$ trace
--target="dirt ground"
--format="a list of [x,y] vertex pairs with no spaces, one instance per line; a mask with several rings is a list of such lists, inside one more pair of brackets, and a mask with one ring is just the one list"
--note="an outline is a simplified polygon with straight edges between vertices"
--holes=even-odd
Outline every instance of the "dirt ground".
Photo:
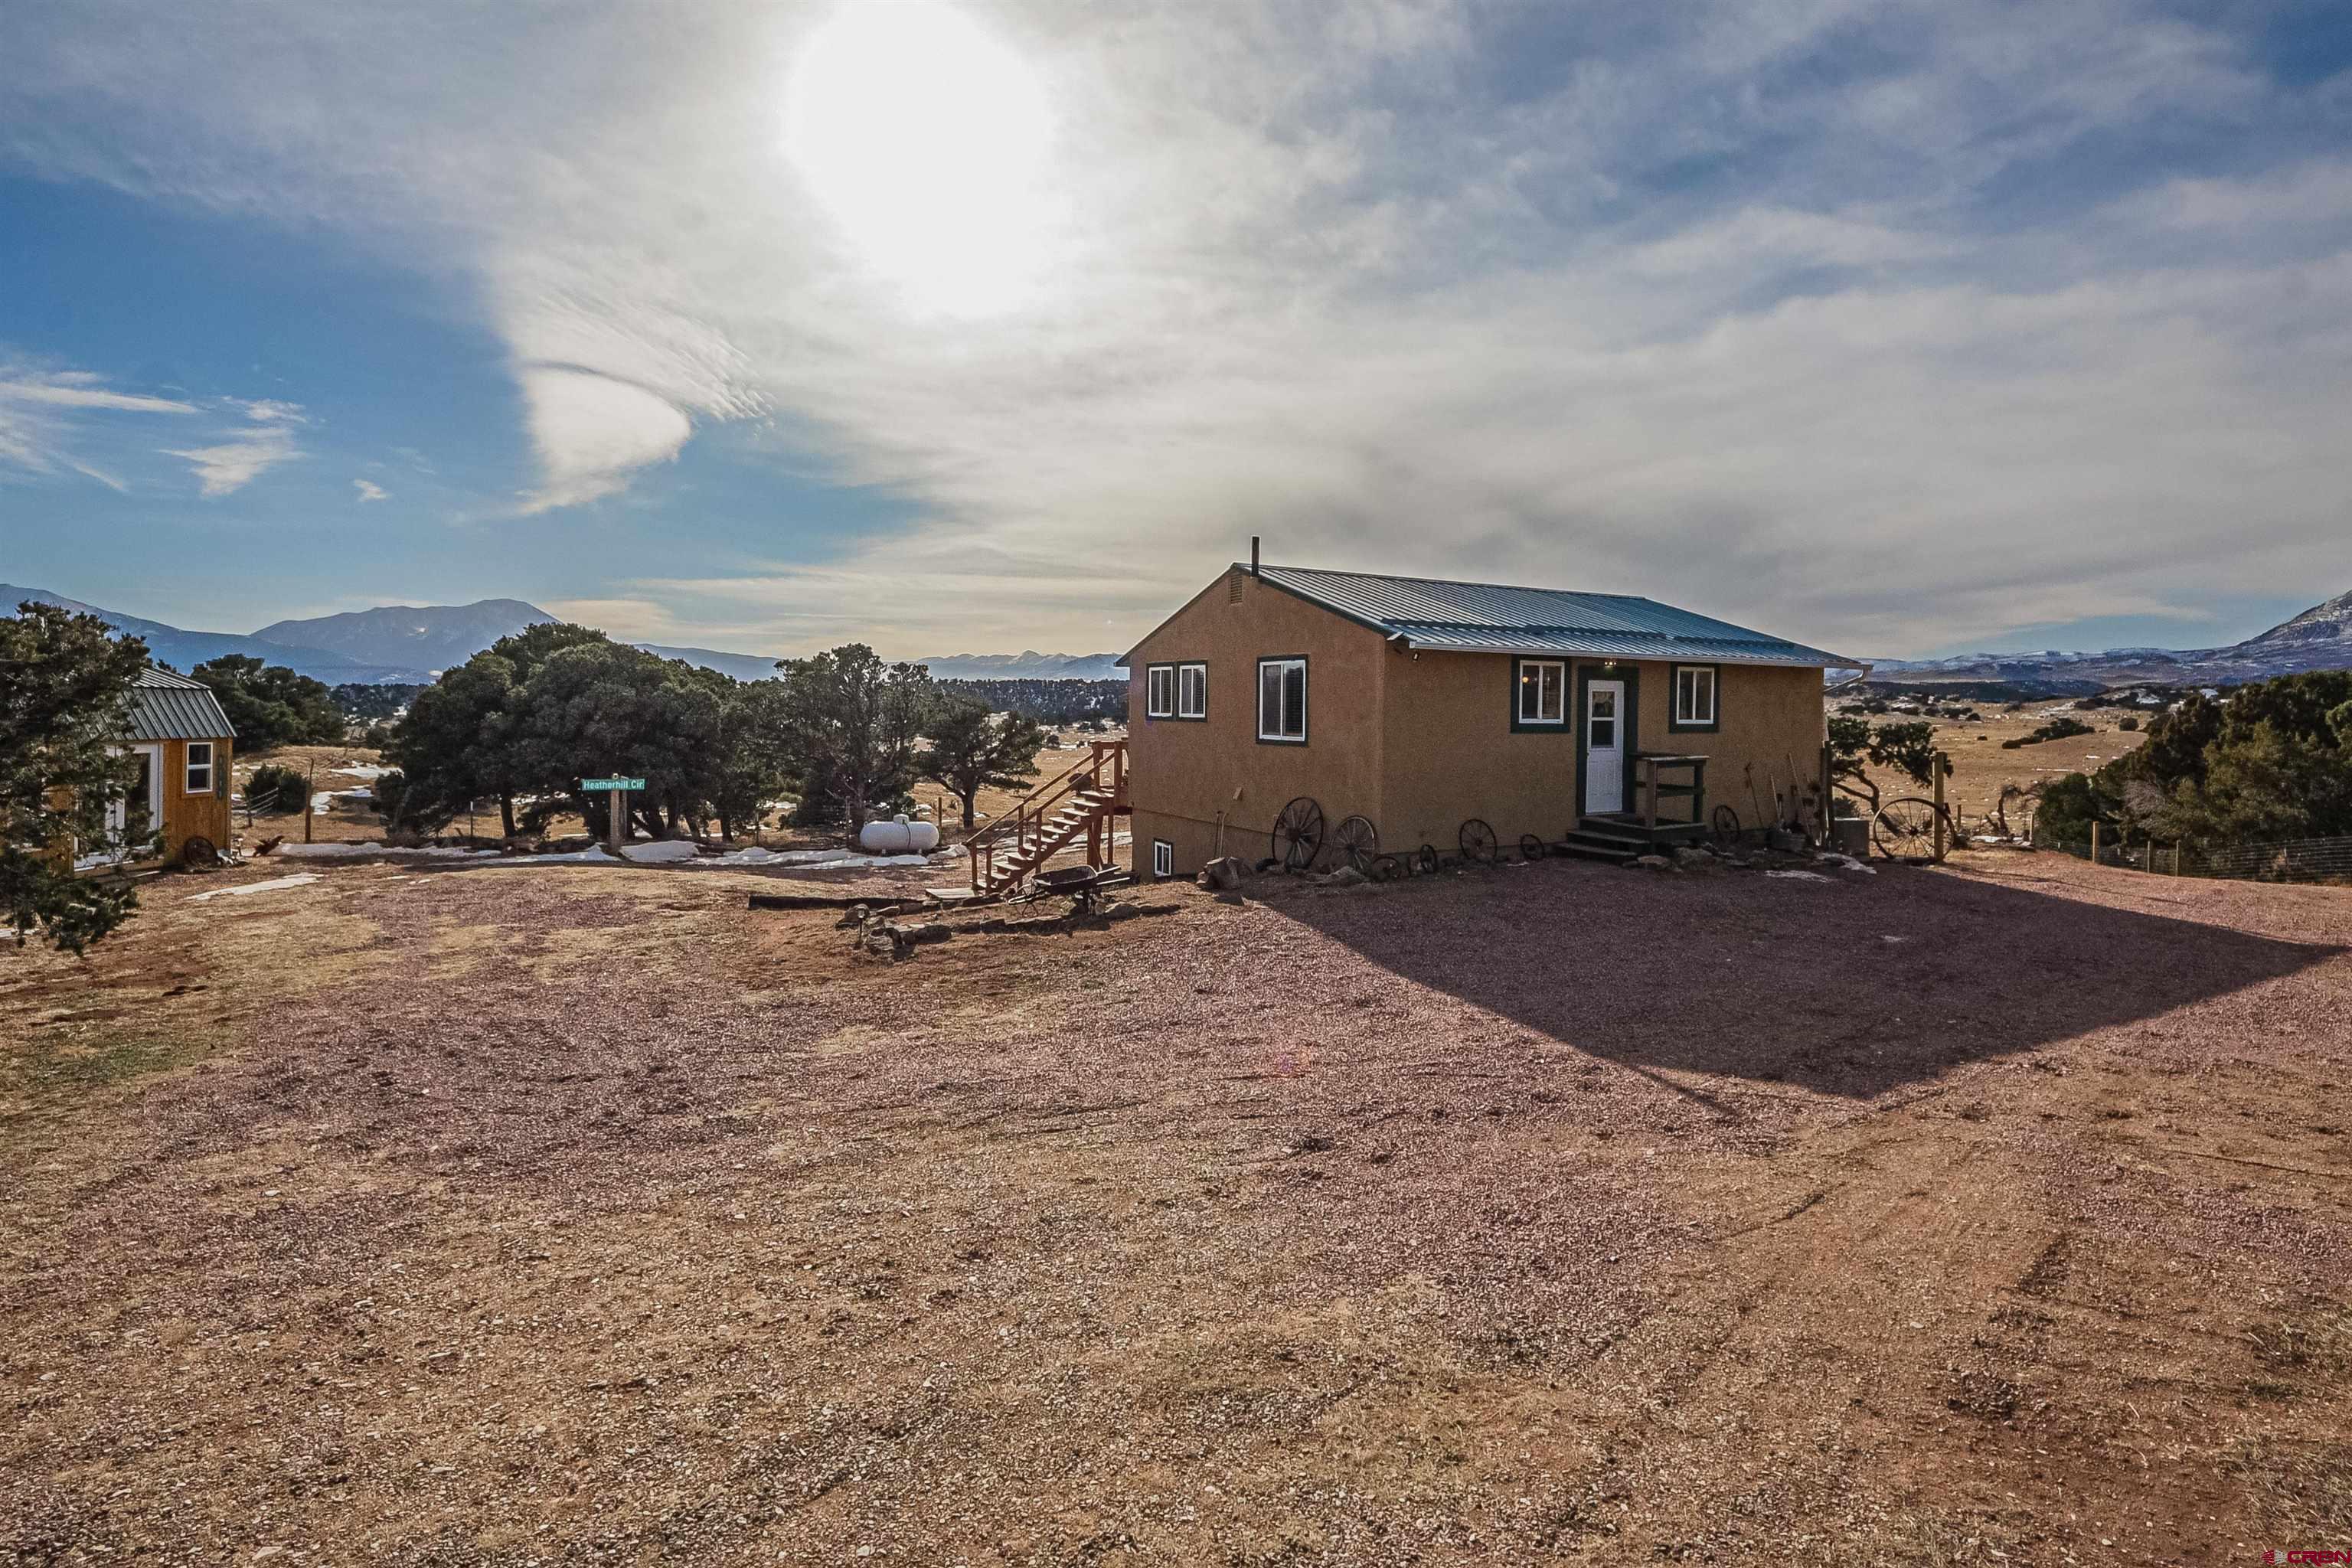
[[897,966],[857,961],[829,913],[746,913],[751,877],[656,868],[330,867],[301,887],[194,901],[283,868],[153,880],[133,927],[90,959],[0,954],[0,1563],[2254,1563],[2262,1547],[2352,1545],[2352,893],[2147,878],[2041,855],[1868,875],[1645,874],[1565,861],[1447,874],[1366,892],[1261,882],[1239,906],[1178,886],[1142,890],[1134,919],[957,937]]
[[[2091,772],[2144,742],[2149,713],[2137,713],[2141,729],[2126,733],[2116,727],[2127,711],[2112,709],[2076,711],[2066,700],[2027,703],[2012,713],[1997,705],[1982,707],[1979,721],[1930,719],[1939,747],[1952,758],[1953,773],[1947,784],[1948,800],[1973,822],[1991,811],[2004,783],[2027,787],[2075,772]],[[2094,732],[2005,750],[2000,742],[2030,732],[2062,714],[2095,726]],[[1890,772],[1878,772],[1873,777],[1886,798],[1927,794],[1913,781]],[[1869,716],[1877,723],[1916,721],[1919,714],[1897,713]],[[2012,826],[2023,826],[2019,809],[2011,806]]]

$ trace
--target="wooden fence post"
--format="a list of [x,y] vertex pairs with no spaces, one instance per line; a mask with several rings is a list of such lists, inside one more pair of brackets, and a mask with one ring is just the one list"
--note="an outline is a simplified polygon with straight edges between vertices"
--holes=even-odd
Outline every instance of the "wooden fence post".
[[1935,816],[1933,832],[1933,858],[1937,864],[1944,863],[1948,851],[1948,818],[1946,813],[1947,792],[1945,780],[1947,761],[1943,753],[1937,751],[1933,756]]
[[2095,866],[2099,863],[2100,850],[2100,823],[2095,819],[2091,825],[2091,849],[2090,859]]

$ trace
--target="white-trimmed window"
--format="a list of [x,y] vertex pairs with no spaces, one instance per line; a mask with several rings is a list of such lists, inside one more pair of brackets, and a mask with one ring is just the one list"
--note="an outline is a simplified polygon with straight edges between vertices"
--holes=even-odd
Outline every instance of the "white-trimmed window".
[[1207,715],[1208,665],[1204,662],[1181,663],[1176,667],[1177,683],[1176,718],[1202,721]]
[[1155,878],[1164,879],[1173,876],[1173,846],[1171,841],[1155,838],[1152,842],[1152,872]]
[[1146,669],[1146,718],[1167,718],[1175,716],[1175,667],[1171,665],[1150,665]]
[[208,795],[214,792],[215,764],[214,743],[206,741],[190,741],[186,746],[184,793],[190,795]]
[[1560,726],[1565,724],[1566,663],[1559,660],[1522,659],[1517,662],[1517,679],[1516,694],[1516,718],[1520,726]]
[[1261,742],[1304,744],[1307,737],[1307,662],[1305,657],[1283,657],[1259,659],[1258,727],[1257,737]]
[[1675,671],[1673,728],[1680,730],[1714,730],[1718,723],[1718,670],[1713,666],[1676,666]]

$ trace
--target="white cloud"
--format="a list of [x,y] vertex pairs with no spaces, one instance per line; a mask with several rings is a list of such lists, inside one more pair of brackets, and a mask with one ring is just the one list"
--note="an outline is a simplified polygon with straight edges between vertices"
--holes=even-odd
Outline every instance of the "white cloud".
[[188,461],[199,479],[201,494],[209,499],[234,493],[270,468],[300,455],[289,430],[274,426],[231,436],[214,445],[191,448],[163,448],[163,454]]
[[[698,565],[690,521],[662,542],[678,575],[630,592],[673,606],[706,602],[780,652],[859,629],[897,653],[1005,643],[1101,647],[1106,613],[1139,631],[1261,532],[1273,557],[1634,590],[1868,654],[1948,644],[2015,626],[2339,579],[2340,409],[2352,387],[2352,269],[2340,224],[2341,169],[2285,148],[2320,100],[2282,110],[2244,36],[2126,0],[2052,6],[1717,4],[1606,13],[1553,6],[1141,5],[1009,0],[971,13],[1036,76],[1052,123],[1038,156],[1055,216],[1013,236],[1037,276],[1007,314],[957,317],[929,310],[810,196],[782,150],[794,51],[831,6],[384,14],[288,4],[206,19],[131,3],[37,30],[0,67],[0,160],[294,224],[329,224],[471,282],[514,367],[546,510],[611,495],[676,458],[698,427],[740,421],[792,459],[906,497],[917,521],[816,566],[781,517],[772,566]],[[915,265],[1006,240],[954,202]]]
[[93,416],[110,414],[195,414],[196,405],[173,399],[112,391],[93,373],[70,370],[45,370],[0,358],[0,465],[35,474],[49,474],[65,468],[121,493],[129,489],[125,480],[77,453],[92,440]]
[[189,449],[165,449],[165,455],[189,461],[199,478],[201,494],[209,499],[234,493],[272,468],[301,456],[294,428],[310,423],[300,405],[278,401],[226,398],[224,404],[247,416],[251,427],[233,432],[215,445]]
[[388,493],[383,487],[364,478],[358,478],[352,481],[359,503],[382,501],[388,499]]
[[701,636],[701,628],[682,625],[670,609],[659,601],[642,597],[551,599],[540,606],[559,619],[593,626],[620,639],[675,644],[687,635]]
[[545,485],[528,500],[526,511],[540,511],[592,500],[624,489],[635,469],[676,457],[692,433],[688,416],[669,402],[636,385],[590,372],[538,365],[520,372],[530,432],[544,470]]
[[227,405],[244,413],[249,420],[258,424],[285,424],[299,425],[310,423],[299,405],[269,399],[245,399],[230,398],[224,400]]

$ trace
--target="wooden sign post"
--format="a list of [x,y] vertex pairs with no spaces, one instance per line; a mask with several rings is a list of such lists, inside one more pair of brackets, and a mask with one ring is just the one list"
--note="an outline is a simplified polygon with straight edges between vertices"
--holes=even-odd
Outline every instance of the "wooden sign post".
[[627,797],[629,791],[642,791],[646,785],[643,777],[610,777],[606,778],[583,778],[580,784],[583,792],[608,791],[608,843],[614,853],[618,854],[626,841]]

